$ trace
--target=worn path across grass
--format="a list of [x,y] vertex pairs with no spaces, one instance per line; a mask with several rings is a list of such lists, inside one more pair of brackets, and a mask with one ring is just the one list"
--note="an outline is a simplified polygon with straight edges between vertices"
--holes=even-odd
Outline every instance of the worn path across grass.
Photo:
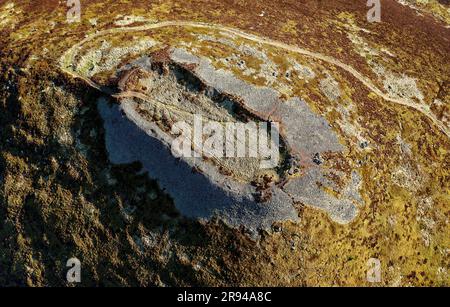
[[[143,31],[167,27],[188,27],[208,29],[220,31],[235,35],[248,40],[263,44],[269,45],[292,52],[300,54],[320,60],[336,66],[346,71],[352,75],[367,87],[371,91],[385,100],[397,104],[413,108],[428,117],[446,136],[450,138],[450,129],[442,122],[430,111],[428,106],[424,104],[413,103],[402,99],[393,98],[375,86],[371,80],[361,74],[352,67],[332,57],[311,51],[268,38],[258,36],[244,32],[238,29],[223,26],[197,22],[183,21],[164,21],[166,22],[154,23],[133,27],[124,27],[114,28],[97,32],[88,36],[65,52],[62,59],[61,63],[68,64],[73,63],[75,55],[82,45],[94,39],[105,35],[123,32],[130,32]],[[74,77],[82,79],[91,86],[103,92],[106,92],[101,87],[91,80],[76,73],[63,65],[62,69]],[[106,94],[112,94],[107,92]]]

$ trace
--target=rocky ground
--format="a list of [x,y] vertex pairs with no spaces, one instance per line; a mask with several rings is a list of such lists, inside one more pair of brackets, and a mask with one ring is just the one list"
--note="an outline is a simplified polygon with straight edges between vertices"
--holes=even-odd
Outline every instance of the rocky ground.
[[[400,286],[449,286],[450,230],[448,222],[450,203],[450,9],[448,1],[381,1],[381,23],[368,23],[366,1],[335,0],[231,1],[95,1],[81,0],[80,21],[68,23],[66,2],[0,0],[0,236],[0,286],[71,286],[66,280],[66,261],[73,256],[81,260],[82,269],[81,286],[323,286],[377,285]],[[255,87],[268,87],[277,92],[281,102],[300,97],[311,111],[327,121],[344,150],[312,157],[334,172],[328,177],[336,186],[325,194],[341,199],[347,194],[346,186],[358,186],[357,192],[349,193],[360,198],[357,215],[346,223],[338,223],[311,201],[318,198],[300,197],[294,204],[299,219],[276,222],[268,229],[261,229],[256,239],[243,227],[231,227],[220,219],[201,221],[181,215],[171,196],[137,163],[111,164],[105,144],[105,129],[96,103],[103,98],[118,103],[108,90],[116,87],[120,76],[118,69],[163,47],[181,48],[209,60],[215,68],[232,72],[235,77]],[[373,257],[381,262],[381,281],[373,284],[367,280],[368,262]],[[186,23],[156,28],[152,25],[174,21]],[[273,113],[283,120],[291,114]]]

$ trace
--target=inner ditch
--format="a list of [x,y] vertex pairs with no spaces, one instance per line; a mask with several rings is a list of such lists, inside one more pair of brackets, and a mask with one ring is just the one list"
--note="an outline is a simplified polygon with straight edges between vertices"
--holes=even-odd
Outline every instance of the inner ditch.
[[[239,123],[246,124],[252,122],[256,123],[267,122],[246,108],[244,102],[239,98],[208,85],[193,72],[193,66],[180,64],[173,61],[162,50],[151,54],[149,58],[136,61],[122,72],[118,85],[122,99],[131,97],[138,102],[138,112],[148,120],[154,122],[165,132],[169,134],[175,122],[184,121],[192,126],[194,114],[200,115],[210,121],[221,123]],[[261,156],[256,158],[248,157],[226,157],[212,158],[203,156],[204,160],[211,161],[223,175],[230,176],[238,180],[252,183],[260,190],[272,183],[276,184],[285,181],[288,171],[292,171],[292,158],[289,152],[284,139],[277,131],[279,138],[279,161],[276,167],[269,169],[260,169]],[[270,136],[270,130],[266,129],[266,134]],[[238,141],[235,134],[235,142],[240,142]]]

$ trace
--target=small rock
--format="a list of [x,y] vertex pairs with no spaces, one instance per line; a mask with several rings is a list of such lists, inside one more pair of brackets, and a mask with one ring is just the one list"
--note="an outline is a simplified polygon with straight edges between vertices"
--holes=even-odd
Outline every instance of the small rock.
[[152,190],[153,191],[150,191],[147,195],[150,200],[156,200],[158,197],[158,193],[157,195],[156,191]]
[[272,228],[274,232],[278,233],[282,231],[282,227],[278,225],[274,225]]
[[316,153],[313,158],[313,162],[318,165],[321,165],[323,163],[323,159],[321,157],[319,153]]
[[363,149],[367,148],[368,146],[368,141],[364,141],[360,143],[360,148]]

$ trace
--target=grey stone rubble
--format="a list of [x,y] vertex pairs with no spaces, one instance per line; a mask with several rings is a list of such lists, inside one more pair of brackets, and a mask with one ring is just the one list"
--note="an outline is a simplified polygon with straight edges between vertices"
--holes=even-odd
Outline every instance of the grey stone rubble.
[[[326,178],[326,174],[333,171],[314,163],[306,169],[304,175],[292,179],[284,186],[273,185],[269,188],[272,196],[266,202],[258,202],[255,198],[256,188],[248,183],[239,182],[220,173],[215,165],[206,162],[201,158],[175,158],[171,152],[171,144],[173,136],[163,131],[154,123],[147,120],[136,111],[137,102],[130,98],[123,98],[120,104],[109,104],[106,99],[101,99],[98,105],[99,111],[104,121],[106,146],[112,163],[122,164],[140,161],[151,178],[157,179],[159,185],[173,198],[176,208],[185,216],[202,220],[209,220],[214,217],[218,217],[233,228],[243,226],[256,238],[259,229],[269,229],[274,222],[290,220],[295,221],[299,219],[293,203],[298,202],[324,210],[336,222],[345,224],[352,221],[358,213],[358,205],[363,205],[359,190],[361,179],[357,172],[353,172],[351,178],[338,199],[325,191],[320,185],[332,188],[333,184]],[[280,120],[289,149],[294,155],[299,153],[312,159],[314,155],[329,152],[339,152],[344,150],[337,137],[326,120],[313,112],[303,100],[296,98],[284,102],[280,100],[276,91],[266,87],[256,87],[236,78],[232,73],[215,69],[207,59],[197,57],[181,49],[172,49],[170,55],[172,61],[181,64],[195,64],[193,71],[204,83],[220,92],[243,98],[247,108],[267,121],[273,118]],[[150,69],[150,58],[144,58],[133,63],[144,69]],[[196,168],[201,172],[192,172]]]

